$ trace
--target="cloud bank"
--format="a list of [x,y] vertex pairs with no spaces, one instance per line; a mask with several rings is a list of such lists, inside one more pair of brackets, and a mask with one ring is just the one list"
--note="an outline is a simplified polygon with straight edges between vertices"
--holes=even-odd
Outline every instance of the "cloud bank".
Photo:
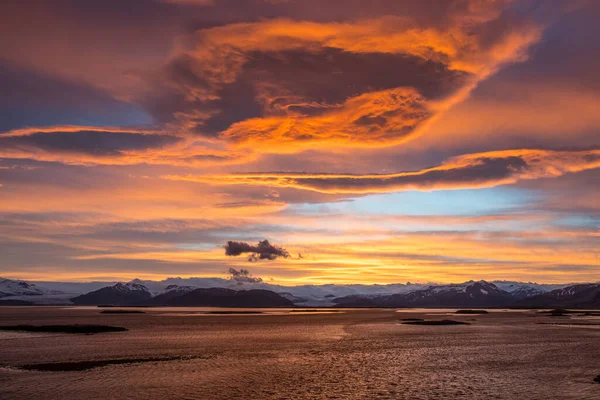
[[352,194],[385,193],[409,190],[442,190],[484,188],[516,183],[521,180],[558,177],[571,172],[577,172],[600,167],[600,150],[562,151],[523,149],[472,154],[456,157],[438,166],[413,172],[402,172],[391,174],[376,174],[354,175],[347,174],[269,173],[221,175],[215,176],[165,176],[166,179],[207,183],[217,185],[254,185],[297,189],[334,194]]

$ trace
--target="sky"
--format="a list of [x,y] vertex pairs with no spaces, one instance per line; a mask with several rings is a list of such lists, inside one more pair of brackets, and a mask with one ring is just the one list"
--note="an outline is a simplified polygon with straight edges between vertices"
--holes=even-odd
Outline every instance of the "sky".
[[472,279],[498,279],[554,283],[600,281],[600,24],[600,1],[546,0],[107,0],[100,2],[69,0],[4,0],[0,5],[0,276],[34,280],[84,281],[226,276],[229,268],[244,268],[268,282],[286,285],[336,283],[460,282]]

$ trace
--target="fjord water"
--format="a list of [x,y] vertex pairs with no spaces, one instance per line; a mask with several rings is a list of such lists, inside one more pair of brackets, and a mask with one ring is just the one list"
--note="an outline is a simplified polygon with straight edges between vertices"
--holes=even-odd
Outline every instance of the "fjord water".
[[[258,310],[264,314],[206,314],[207,309],[169,308],[143,309],[144,314],[101,314],[99,308],[25,307],[0,307],[0,325],[34,324],[102,324],[126,327],[130,331],[89,335],[0,332],[0,399],[93,399],[97,398],[138,399],[435,399],[450,398],[501,399],[600,399],[600,384],[592,382],[600,372],[600,322],[592,317],[552,317],[531,311],[492,310],[487,315],[454,315],[451,310],[397,310],[382,309],[344,310],[332,313],[290,313],[286,310]],[[23,370],[18,367],[28,364],[133,359],[164,358],[169,360],[103,366],[89,370],[49,372]],[[401,325],[402,318],[449,319],[464,321],[471,325],[447,326]]]

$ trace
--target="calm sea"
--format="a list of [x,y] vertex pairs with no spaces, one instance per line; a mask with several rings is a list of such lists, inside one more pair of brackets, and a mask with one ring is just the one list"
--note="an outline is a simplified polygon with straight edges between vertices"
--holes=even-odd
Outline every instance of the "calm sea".
[[[600,319],[596,317],[551,317],[531,311],[510,311],[492,310],[486,315],[455,315],[452,310],[344,310],[332,313],[304,313],[285,310],[255,310],[263,314],[206,314],[210,309],[188,308],[141,309],[145,314],[101,314],[97,308],[24,307],[0,307],[0,325],[35,324],[102,324],[126,327],[128,332],[88,335],[0,332],[0,399],[305,399],[600,399],[600,385],[592,380],[600,373]],[[52,372],[23,370],[22,365],[52,363],[77,363],[83,361],[105,362],[104,366],[85,370]],[[401,324],[402,318],[447,319],[466,321],[471,325],[449,326],[418,326]],[[137,359],[145,362],[105,364],[122,359]]]

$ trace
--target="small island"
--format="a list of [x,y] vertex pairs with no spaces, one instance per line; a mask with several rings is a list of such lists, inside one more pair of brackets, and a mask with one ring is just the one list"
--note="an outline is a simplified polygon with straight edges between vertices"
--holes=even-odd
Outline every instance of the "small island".
[[38,326],[30,325],[22,325],[0,326],[0,331],[20,331],[27,332],[50,333],[86,334],[93,334],[111,332],[121,332],[128,331],[128,328],[104,325],[83,325],[76,324],[72,325],[42,325]]
[[113,359],[69,362],[50,363],[34,364],[29,364],[20,366],[19,369],[31,371],[58,372],[83,371],[112,365],[131,364],[135,364],[155,362],[165,362],[187,360],[202,357],[188,357],[177,356],[173,357],[154,357],[144,358],[122,359]]
[[208,311],[203,313],[203,314],[216,315],[249,315],[264,314],[263,312],[259,311],[249,311],[238,310],[234,311]]
[[450,320],[423,320],[419,321],[407,321],[403,322],[403,324],[410,325],[420,325],[432,326],[455,325],[470,325],[469,323],[460,321]]
[[458,310],[454,313],[457,314],[463,314],[472,315],[489,314],[489,312],[485,310],[477,309],[461,309],[463,310]]

